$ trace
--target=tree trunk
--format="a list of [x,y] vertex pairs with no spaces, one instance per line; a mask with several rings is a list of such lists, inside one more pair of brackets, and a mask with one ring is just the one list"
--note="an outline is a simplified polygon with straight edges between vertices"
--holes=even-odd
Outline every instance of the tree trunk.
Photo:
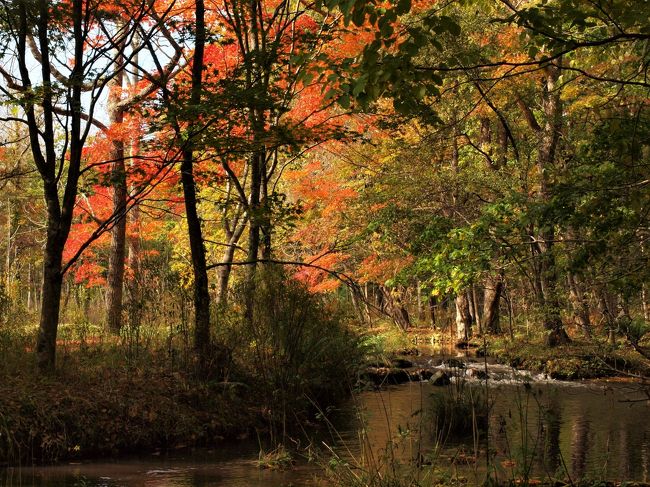
[[353,286],[349,286],[348,289],[350,293],[352,304],[359,318],[360,322],[365,325],[370,322],[369,318],[366,314],[366,309],[364,305],[364,297],[360,287]]
[[229,220],[228,213],[228,205],[230,197],[231,186],[229,182],[227,192],[226,203],[224,206],[222,217],[222,224],[227,240],[226,247],[221,260],[222,265],[217,268],[217,276],[218,281],[217,288],[217,304],[223,307],[227,306],[228,296],[228,287],[232,269],[232,264],[237,246],[246,227],[248,217],[244,213],[244,204],[240,201],[231,220]]
[[456,336],[459,341],[467,341],[471,335],[472,317],[470,311],[469,298],[468,300],[467,292],[462,292],[455,298],[456,312]]
[[487,333],[492,334],[501,334],[500,323],[500,301],[503,288],[503,278],[501,274],[498,274],[488,279],[485,286],[483,316],[483,326]]
[[429,296],[428,303],[429,310],[431,323],[431,327],[434,329],[438,328],[437,327],[436,316],[436,312],[437,302],[436,297],[432,295],[433,296]]
[[424,319],[424,311],[422,297],[422,293],[421,284],[419,280],[420,279],[416,280],[416,292],[417,312],[417,316],[418,322],[422,322]]
[[544,297],[543,318],[543,325],[547,332],[546,344],[550,347],[568,343],[570,339],[567,334],[561,318],[561,309],[557,286],[557,272],[553,247],[554,234],[552,228],[544,237],[547,242],[546,249],[542,257],[542,280]]
[[[126,249],[126,216],[127,190],[124,140],[118,135],[112,142],[112,149],[110,154],[111,164],[111,180],[113,192],[113,211],[116,216],[116,222],[111,231],[111,240],[107,278],[107,329],[115,334],[119,334],[122,326],[123,295]],[[122,124],[124,120],[124,110],[117,106],[121,98],[124,81],[124,72],[120,71],[109,84],[109,96],[108,107],[110,123],[113,126]],[[123,63],[123,53],[124,45],[119,45],[114,65],[118,66]]]
[[[197,354],[201,373],[207,372],[210,344],[210,300],[205,249],[200,220],[197,207],[197,195],[193,169],[193,145],[190,139],[183,150],[183,158],[181,166],[181,174],[192,262],[194,281],[194,304],[195,314],[194,349]],[[192,107],[198,108],[200,104],[202,87],[202,76],[206,36],[205,21],[205,9],[203,0],[196,0],[195,5],[196,28],[195,47],[192,65],[192,83],[190,103]]]
[[[560,74],[561,59],[559,59],[556,66],[546,66],[543,90],[543,107],[546,119],[540,134],[537,163],[540,176],[540,185],[539,194],[542,201],[546,202],[550,201],[550,194],[548,174],[554,165],[561,134],[562,122],[562,106],[558,81]],[[558,280],[554,250],[555,231],[554,226],[555,222],[542,221],[539,225],[546,229],[540,232],[541,266],[541,276],[542,290],[544,297],[544,305],[542,309],[544,326],[547,331],[547,346],[554,346],[565,343],[570,341],[562,322],[560,312],[560,305],[557,287]]]
[[[74,36],[72,70],[70,76],[70,87],[68,102],[71,112],[67,122],[69,145],[67,168],[62,200],[59,199],[59,178],[62,169],[60,164],[64,157],[57,157],[55,129],[54,102],[52,90],[44,89],[40,98],[38,120],[33,98],[21,104],[26,116],[32,155],[42,180],[44,196],[47,207],[47,233],[43,266],[42,305],[36,348],[36,357],[39,370],[46,373],[54,370],[56,353],[56,339],[58,327],[63,274],[62,262],[64,246],[68,238],[76,200],[82,154],[85,138],[81,130],[81,88],[84,72],[83,62],[84,58],[83,6],[81,0],[74,0],[72,4],[72,20]],[[40,75],[44,87],[53,86],[50,62],[50,3],[42,0],[38,2],[38,12],[36,24],[41,55],[40,64]],[[28,91],[32,88],[26,54],[26,40],[30,29],[26,4],[19,3],[18,48],[17,59],[23,85]]]
[[569,272],[567,277],[569,286],[569,296],[573,308],[575,321],[586,338],[591,338],[591,328],[589,306],[583,290],[578,278],[573,273]]
[[404,330],[407,330],[411,324],[408,312],[404,306],[402,300],[397,291],[395,293],[391,290],[381,285],[381,290],[383,295],[386,311],[388,314],[398,326]]
[[249,200],[248,204],[249,210],[249,226],[248,249],[248,261],[250,262],[249,269],[251,269],[250,277],[254,277],[254,272],[259,253],[260,241],[260,235],[261,217],[260,219],[261,207],[260,202],[262,161],[260,159],[260,154],[257,152],[251,156],[251,182]]
[[128,280],[128,288],[130,305],[129,308],[129,324],[133,327],[137,327],[140,325],[142,312],[140,298],[141,267],[140,258],[141,249],[140,238],[140,209],[137,204],[132,207],[129,217],[133,233],[128,240],[128,264],[131,274],[131,279]]
[[224,307],[227,306],[229,280],[232,269],[231,265],[234,260],[234,256],[236,248],[236,243],[239,239],[239,237],[235,240],[232,236],[221,259],[221,264],[225,264],[218,267],[217,274],[217,304]]
[[56,352],[56,342],[62,290],[62,275],[61,270],[63,246],[58,230],[58,225],[50,215],[48,222],[47,240],[44,254],[42,296],[42,301],[39,328],[36,349],[37,364],[40,371],[54,371]]
[[471,287],[471,292],[469,297],[471,300],[471,306],[473,322],[475,323],[478,330],[479,334],[483,333],[481,312],[480,309],[478,296],[476,292],[476,287],[473,283]]
[[266,154],[264,151],[260,159],[263,165],[260,169],[261,175],[260,196],[261,202],[261,222],[260,226],[262,241],[262,259],[267,260],[271,259],[272,251],[272,233],[271,210],[269,206],[268,189],[268,178],[266,166]]
[[12,264],[11,260],[12,242],[12,219],[11,202],[8,198],[7,203],[7,221],[6,225],[7,229],[6,238],[6,245],[5,268],[5,290],[8,294],[10,292],[11,284],[11,270]]

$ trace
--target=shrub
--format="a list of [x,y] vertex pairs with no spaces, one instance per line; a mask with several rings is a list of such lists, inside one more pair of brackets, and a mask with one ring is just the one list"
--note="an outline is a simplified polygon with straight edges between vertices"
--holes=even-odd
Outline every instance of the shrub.
[[236,302],[245,303],[252,297],[252,319],[242,312],[241,338],[245,345],[243,361],[253,368],[252,374],[261,382],[257,388],[266,402],[274,422],[286,425],[286,419],[299,412],[309,410],[311,405],[325,405],[349,394],[352,375],[357,372],[362,358],[360,340],[346,325],[341,312],[321,295],[311,293],[303,284],[290,277],[280,268],[267,265],[259,269],[253,283],[240,288]]

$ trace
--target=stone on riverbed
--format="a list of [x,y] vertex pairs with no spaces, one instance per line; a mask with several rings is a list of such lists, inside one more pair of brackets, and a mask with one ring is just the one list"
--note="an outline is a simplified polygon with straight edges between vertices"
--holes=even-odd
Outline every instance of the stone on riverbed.
[[442,364],[449,368],[464,369],[466,368],[466,365],[462,360],[454,358],[451,358],[447,360]]
[[429,384],[436,386],[440,386],[449,385],[451,381],[449,377],[445,372],[441,371],[436,371],[429,379]]
[[392,360],[392,365],[393,367],[402,369],[409,368],[413,367],[413,363],[410,361],[406,359],[402,358],[396,358]]
[[467,373],[468,376],[479,380],[485,380],[488,378],[488,374],[483,370],[475,369],[470,369]]
[[362,377],[364,381],[370,382],[376,385],[392,385],[407,382],[411,379],[408,371],[403,369],[390,368],[386,367],[368,367]]

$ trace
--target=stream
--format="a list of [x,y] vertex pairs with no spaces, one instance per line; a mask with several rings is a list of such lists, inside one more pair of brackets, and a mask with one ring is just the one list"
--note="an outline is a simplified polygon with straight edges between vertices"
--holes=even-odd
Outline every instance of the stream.
[[[500,366],[465,359],[461,366],[450,369],[428,357],[418,357],[416,365],[446,371],[452,378],[452,385],[440,387],[424,382],[415,382],[359,393],[343,408],[334,414],[329,434],[319,432],[313,443],[330,447],[341,459],[353,465],[363,460],[379,467],[387,456],[415,471],[423,464],[422,474],[435,478],[462,478],[471,485],[482,482],[487,472],[503,481],[527,477],[543,481],[553,478],[575,481],[579,479],[650,482],[650,406],[638,384],[620,381],[561,382]],[[322,468],[312,463],[298,460],[293,469],[284,471],[261,469],[257,466],[259,447],[257,440],[222,444],[218,449],[134,457],[125,459],[10,469],[0,473],[0,484],[4,486],[81,487],[263,487],[326,485]],[[476,394],[487,394],[490,411],[486,432],[462,437],[447,435],[434,426],[433,406],[436,396],[462,385]],[[486,367],[489,378],[487,389],[482,379]]]

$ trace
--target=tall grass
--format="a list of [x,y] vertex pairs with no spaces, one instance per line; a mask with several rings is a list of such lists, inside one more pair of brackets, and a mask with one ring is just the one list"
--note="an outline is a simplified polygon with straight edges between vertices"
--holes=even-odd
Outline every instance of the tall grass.
[[290,277],[279,267],[263,266],[258,272],[253,286],[243,286],[237,291],[236,302],[245,303],[247,299],[246,293],[254,292],[252,320],[248,319],[241,313],[236,313],[228,341],[237,340],[238,346],[232,347],[235,360],[243,367],[249,367],[251,374],[257,378],[257,385],[265,401],[273,433],[281,441],[286,437],[289,424],[295,423],[296,415],[301,415],[314,404],[325,406],[348,396],[351,391],[351,385],[362,361],[362,349],[358,335],[347,325],[344,314],[334,301],[329,301],[318,295],[312,293],[301,283]]

